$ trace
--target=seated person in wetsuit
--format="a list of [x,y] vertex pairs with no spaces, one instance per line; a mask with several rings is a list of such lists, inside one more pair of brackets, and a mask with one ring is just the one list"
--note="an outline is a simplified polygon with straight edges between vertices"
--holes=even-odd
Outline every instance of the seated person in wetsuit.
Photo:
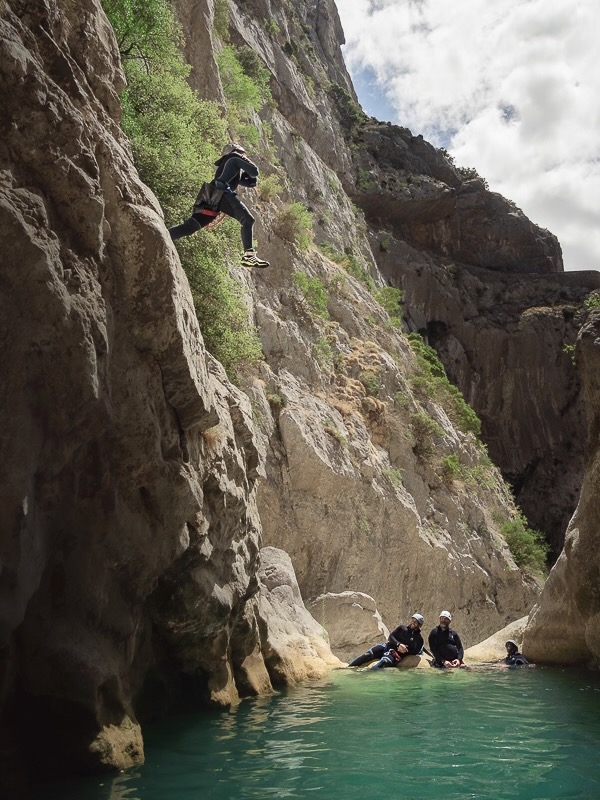
[[430,665],[438,668],[459,667],[465,666],[463,661],[464,651],[459,635],[449,627],[451,616],[450,612],[444,610],[440,612],[439,621],[439,625],[433,628],[429,635],[428,640],[429,647],[433,655],[433,660]]
[[368,668],[372,670],[395,666],[399,666],[400,663],[403,657],[407,653],[399,648],[406,648],[406,646],[398,642],[398,645],[386,651],[380,659],[376,663]]
[[513,640],[511,639],[506,641],[505,645],[507,652],[507,657],[500,661],[510,667],[525,666],[529,666],[529,662],[527,660],[519,651],[518,644]]
[[350,662],[349,667],[359,666],[374,660],[381,660],[390,650],[396,655],[389,656],[390,663],[385,663],[380,666],[395,666],[405,655],[418,655],[422,649],[424,644],[420,629],[425,619],[420,613],[414,613],[408,625],[399,625],[389,636],[388,641],[374,646],[367,651]]

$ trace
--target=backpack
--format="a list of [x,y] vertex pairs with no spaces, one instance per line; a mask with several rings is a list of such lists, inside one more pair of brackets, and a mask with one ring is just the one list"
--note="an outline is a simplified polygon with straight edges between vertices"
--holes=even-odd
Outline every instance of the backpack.
[[218,211],[218,206],[223,196],[225,190],[217,188],[214,181],[203,183],[196,198],[193,209],[193,213],[201,213],[205,210],[216,212]]

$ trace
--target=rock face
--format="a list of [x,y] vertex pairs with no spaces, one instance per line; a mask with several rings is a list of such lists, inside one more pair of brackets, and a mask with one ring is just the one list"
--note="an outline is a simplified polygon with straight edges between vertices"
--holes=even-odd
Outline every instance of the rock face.
[[567,525],[577,503],[583,474],[585,442],[585,412],[579,375],[571,353],[582,319],[582,304],[590,292],[600,287],[599,273],[560,273],[548,275],[525,275],[488,270],[442,261],[402,243],[388,233],[379,232],[371,240],[380,267],[386,278],[404,290],[406,324],[422,333],[438,353],[451,380],[459,387],[482,420],[482,437],[494,462],[513,486],[518,503],[533,526],[545,532],[556,559],[561,550]]
[[353,193],[356,201],[376,227],[394,232],[399,238],[418,249],[461,262],[489,269],[523,273],[542,273],[563,272],[562,253],[556,237],[532,224],[515,205],[496,193],[486,191],[484,182],[477,178],[464,179],[444,155],[420,136],[414,136],[406,129],[372,121],[361,128],[359,140],[362,145],[356,160],[358,171],[357,189]]
[[347,591],[339,593],[326,593],[314,599],[308,608],[328,631],[330,644],[333,652],[342,660],[348,662],[378,643],[387,639],[390,632],[383,622],[373,597],[360,592]]
[[588,445],[585,474],[578,506],[567,531],[564,548],[547,581],[539,603],[532,612],[524,635],[524,649],[535,660],[565,664],[584,664],[597,669],[600,664],[600,620],[599,565],[597,540],[600,487],[600,450],[599,445],[600,415],[600,315],[596,310],[581,330],[577,344],[577,359],[581,366],[588,419]]
[[302,599],[290,557],[284,551],[271,547],[261,549],[261,561],[258,575],[261,586],[259,601],[259,610],[262,620],[261,630],[264,631],[261,647],[263,661],[269,666],[273,685],[285,685],[322,677],[333,667],[339,666],[343,663],[333,655],[326,641],[327,635],[324,629],[306,609]]
[[[440,271],[450,257],[475,266],[554,279],[561,266],[558,243],[481,186],[463,180],[444,155],[417,137],[365,123],[340,55],[341,25],[332,0],[289,5],[262,0],[228,3],[231,42],[250,46],[270,69],[274,105],[252,120],[267,143],[256,155],[264,174],[274,170],[275,155],[289,183],[279,199],[251,201],[259,219],[257,234],[272,269],[239,277],[258,326],[265,359],[237,388],[205,350],[185,276],[153,193],[140,181],[118,121],[123,76],[113,35],[97,0],[64,4],[7,0],[1,5],[0,238],[6,256],[0,277],[0,446],[0,741],[22,734],[35,768],[124,768],[144,758],[139,720],[177,704],[226,705],[285,683],[319,675],[338,663],[301,600],[351,591],[372,596],[388,628],[421,610],[428,626],[448,606],[467,645],[527,613],[539,595],[539,583],[518,569],[498,529],[516,513],[513,499],[465,419],[465,410],[445,384],[434,383],[397,323],[397,300],[385,303],[387,283],[404,286],[410,328],[422,330],[437,345],[467,396],[490,414],[483,420],[499,453],[511,453],[510,427],[492,428],[499,400],[478,384],[488,377],[481,341],[515,370],[501,389],[506,420],[520,393],[517,355],[534,334],[543,343],[527,363],[540,391],[577,430],[579,390],[566,355],[556,357],[568,388],[539,365],[559,338],[573,335],[569,312],[527,303],[527,278],[509,289],[510,307],[501,310],[480,272],[453,293]],[[225,101],[216,66],[215,3],[178,0],[176,9],[191,31],[186,45],[194,86],[209,99]],[[541,429],[517,430],[534,455],[514,456],[516,474],[559,443],[540,400],[535,413]],[[593,603],[574,588],[574,600],[566,615],[577,631],[576,654],[596,653]],[[293,200],[311,208],[316,246],[303,252],[281,222],[282,207]],[[563,563],[554,572],[546,594],[574,580]],[[577,512],[591,526],[593,477]],[[586,363],[593,364],[592,329],[579,346]],[[468,319],[442,310],[453,303],[470,308]],[[394,221],[397,215],[388,250],[380,227]],[[581,585],[593,585],[593,569],[588,563]],[[517,346],[508,346],[507,321]],[[369,186],[369,169],[380,187]]]
[[[205,351],[186,279],[153,194],[139,181],[118,122],[122,73],[112,31],[98,3],[88,0],[63,10],[54,4],[2,4],[0,191],[0,239],[5,256],[0,280],[1,362],[0,403],[0,673],[4,736],[21,728],[34,762],[56,770],[76,764],[124,768],[144,758],[138,716],[150,691],[155,708],[167,707],[183,692],[188,702],[233,703],[244,692],[270,689],[268,668],[256,678],[260,647],[258,589],[260,522],[256,506],[256,486],[264,456],[255,439],[248,398],[228,382],[223,369]],[[280,681],[277,651],[271,648],[269,662]],[[310,653],[310,672],[315,672],[318,655]],[[303,673],[303,655],[298,652],[298,673]]]
[[[343,80],[334,93],[319,61],[305,56],[336,36],[336,15],[329,15],[330,32],[315,30],[312,3],[286,15],[277,5],[259,5],[272,13],[281,33],[273,37],[255,23],[256,3],[231,6],[231,38],[260,52],[271,72],[277,107],[270,118],[279,159],[295,190],[289,199],[302,200],[313,210],[315,236],[324,248],[303,253],[284,239],[277,225],[280,201],[259,206],[261,250],[274,266],[255,278],[250,288],[266,361],[259,379],[247,385],[267,451],[266,478],[259,488],[258,502],[265,541],[290,553],[303,597],[309,600],[328,592],[358,591],[373,596],[388,628],[418,608],[431,620],[448,604],[463,612],[461,632],[468,639],[479,639],[527,612],[538,591],[537,583],[518,571],[499,533],[499,522],[515,513],[498,476],[470,436],[448,417],[449,411],[419,384],[418,367],[406,340],[373,296],[383,284],[367,236],[367,226],[350,203],[341,186],[354,185],[354,149],[345,141],[363,118]],[[320,287],[327,306],[316,312],[310,295],[301,290],[307,280]],[[453,455],[462,463],[460,478],[443,477],[443,460]],[[304,45],[292,59],[285,44],[293,34]],[[450,176],[456,173],[439,153],[439,170]],[[294,104],[287,103],[282,92],[294,91]],[[480,468],[486,475],[482,482],[474,478]],[[199,62],[202,53],[190,53]]]

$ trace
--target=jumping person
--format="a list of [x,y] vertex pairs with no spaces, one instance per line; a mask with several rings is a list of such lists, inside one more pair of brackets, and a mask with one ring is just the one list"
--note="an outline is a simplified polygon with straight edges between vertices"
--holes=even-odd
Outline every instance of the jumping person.
[[213,180],[209,183],[204,183],[199,192],[194,205],[192,215],[182,224],[169,228],[172,240],[191,235],[212,223],[219,214],[224,214],[237,220],[241,225],[241,236],[244,253],[241,262],[244,267],[267,268],[270,263],[259,258],[253,246],[253,232],[254,218],[248,209],[238,198],[235,191],[239,185],[250,189],[257,185],[259,169],[246,155],[246,151],[241,145],[230,143],[225,146],[219,159],[215,162],[216,170]]
[[[359,666],[374,660],[378,660],[378,665],[374,667],[396,666],[405,655],[418,655],[422,650],[424,645],[421,630],[424,619],[420,613],[414,613],[408,625],[399,625],[388,637],[388,641],[374,646],[367,651],[350,662],[349,667]],[[389,663],[380,664],[385,656]]]
[[463,661],[464,651],[459,635],[449,627],[451,619],[450,612],[443,610],[439,616],[439,625],[433,628],[430,633],[428,639],[429,647],[433,655],[433,660],[430,665],[438,668],[459,667],[465,666]]

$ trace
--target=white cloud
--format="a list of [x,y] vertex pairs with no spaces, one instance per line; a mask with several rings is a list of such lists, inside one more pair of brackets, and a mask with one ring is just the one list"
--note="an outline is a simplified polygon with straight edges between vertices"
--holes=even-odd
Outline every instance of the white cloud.
[[474,167],[489,183],[490,188],[515,201],[534,222],[554,232],[561,242],[566,269],[600,269],[600,235],[598,222],[600,203],[600,69],[597,63],[595,38],[600,27],[600,5],[594,0],[579,0],[571,4],[558,0],[466,0],[451,5],[440,0],[336,0],[346,36],[345,57],[352,75],[369,68],[376,76],[378,90],[395,113],[393,121],[423,135],[438,146],[445,146],[462,166]]

